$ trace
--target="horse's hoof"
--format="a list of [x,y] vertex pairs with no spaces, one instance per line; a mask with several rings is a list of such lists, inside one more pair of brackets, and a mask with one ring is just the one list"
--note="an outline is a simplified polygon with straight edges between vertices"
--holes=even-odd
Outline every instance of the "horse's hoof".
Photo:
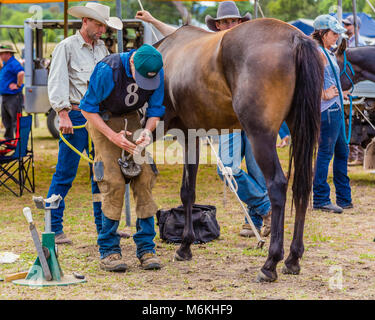
[[277,273],[275,272],[269,272],[270,274],[270,276],[266,275],[262,270],[260,270],[257,276],[255,281],[258,283],[267,282],[272,282],[276,281],[277,277]]
[[188,261],[192,259],[192,256],[183,257],[176,251],[174,256],[174,260],[172,261]]
[[297,265],[293,265],[287,266],[285,263],[282,269],[282,273],[285,274],[298,275],[300,272],[300,267]]

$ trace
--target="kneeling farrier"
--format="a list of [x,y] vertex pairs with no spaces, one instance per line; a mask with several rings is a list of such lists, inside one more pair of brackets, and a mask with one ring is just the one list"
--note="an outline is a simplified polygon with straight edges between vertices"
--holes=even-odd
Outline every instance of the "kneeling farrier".
[[[118,159],[122,157],[122,149],[131,154],[136,154],[151,141],[151,133],[155,128],[157,123],[164,114],[166,108],[162,105],[164,96],[164,76],[162,56],[156,49],[149,45],[144,45],[138,49],[125,53],[109,55],[97,64],[90,79],[88,90],[80,104],[80,108],[87,121],[87,128],[96,149],[94,176],[98,184],[101,193],[103,214],[102,229],[98,237],[101,269],[109,271],[126,271],[127,267],[121,256],[120,237],[116,232],[121,215],[125,190],[125,178],[119,165]],[[154,241],[155,234],[154,215],[158,209],[153,199],[151,190],[156,180],[156,174],[148,163],[142,163],[141,168],[141,173],[132,179],[130,183],[136,203],[136,212],[137,216],[136,227],[137,231],[133,236],[137,249],[136,253],[143,269],[160,269],[160,263],[155,254],[155,245]],[[134,141],[132,135],[137,129],[142,129],[138,110],[146,105],[146,124],[138,139]],[[127,122],[126,139],[124,132],[124,122],[125,118]]]

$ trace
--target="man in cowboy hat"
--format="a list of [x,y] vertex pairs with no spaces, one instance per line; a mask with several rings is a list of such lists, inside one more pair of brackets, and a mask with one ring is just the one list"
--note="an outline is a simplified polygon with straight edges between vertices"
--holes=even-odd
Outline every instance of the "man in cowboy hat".
[[[87,129],[83,128],[73,130],[73,126],[85,125],[86,121],[78,106],[86,91],[91,74],[96,64],[109,54],[104,43],[100,38],[107,28],[122,29],[122,23],[120,19],[115,17],[110,17],[110,7],[101,4],[88,2],[85,6],[77,6],[69,9],[68,13],[75,17],[82,19],[82,27],[76,33],[60,42],[53,51],[48,83],[48,93],[51,106],[59,115],[59,127],[66,140],[81,152],[89,150]],[[63,196],[59,208],[51,210],[52,230],[55,234],[56,244],[69,244],[73,242],[63,233],[63,214],[65,205],[64,199],[71,187],[76,175],[80,158],[75,152],[60,139],[57,164],[48,193],[48,197],[55,193]],[[92,179],[93,207],[97,232],[100,232],[102,225],[102,214],[99,189],[96,183]]]
[[[233,1],[224,1],[219,3],[217,14],[217,18],[212,18],[211,16],[207,15],[205,19],[206,24],[209,29],[213,31],[221,31],[229,29],[239,24],[239,23],[247,21],[251,19],[251,14],[247,13],[243,16],[241,16],[238,9],[236,5]],[[147,11],[137,11],[135,18],[152,24],[165,36],[174,32],[176,28],[166,24],[155,18]]]
[[[80,105],[83,114],[88,121],[87,126],[96,148],[95,163],[104,168],[100,174],[94,169],[94,175],[101,191],[103,215],[103,226],[98,238],[100,257],[100,268],[107,271],[125,272],[128,267],[122,258],[119,237],[116,233],[121,215],[123,204],[125,188],[125,181],[130,178],[119,165],[119,161],[125,149],[129,154],[140,154],[140,147],[145,147],[151,140],[152,132],[165,111],[163,104],[164,94],[164,82],[163,63],[161,54],[152,46],[145,44],[138,49],[119,54],[111,54],[97,64],[90,79],[89,87]],[[141,267],[148,270],[161,268],[160,262],[155,253],[155,244],[153,240],[156,234],[154,219],[157,208],[152,196],[152,188],[156,179],[156,173],[149,163],[140,164],[141,172],[129,179],[136,204],[136,211],[137,217],[136,226],[137,232],[132,236],[137,247],[136,254],[141,263]],[[145,130],[141,126],[139,114],[137,110],[147,105]],[[141,132],[139,138],[135,137],[137,129]],[[124,130],[124,118],[127,124]]]
[[[349,38],[348,43],[348,47],[355,47],[355,39],[354,20],[354,16],[350,14],[347,18],[342,20],[343,25],[346,30],[347,30],[346,34],[347,34]],[[357,16],[358,36],[358,46],[366,46],[366,43],[360,35],[359,32],[362,23],[361,19]]]
[[0,59],[3,63],[3,66],[0,71],[0,94],[2,97],[1,110],[2,120],[5,130],[4,138],[13,140],[17,125],[17,113],[22,113],[23,103],[23,96],[22,92],[24,75],[24,69],[18,60],[16,60],[14,56],[15,51],[11,45],[0,45]]
[[[240,132],[220,136],[219,151],[219,155],[225,166],[231,168],[238,187],[238,194],[241,200],[247,204],[249,213],[256,228],[260,231],[264,223],[263,236],[269,236],[271,228],[271,206],[264,177],[254,158],[249,140],[247,138],[245,133],[242,129]],[[233,1],[224,1],[219,3],[216,19],[208,15],[205,18],[206,25],[209,29],[215,32],[231,29],[241,23],[251,19],[250,13],[241,16],[237,7]],[[135,18],[151,23],[165,36],[175,31],[176,29],[156,19],[147,11],[138,11]],[[248,222],[245,217],[245,222],[240,233],[241,236],[248,237],[254,237],[255,235]],[[246,161],[247,172],[241,169],[241,163],[244,156]],[[218,168],[218,173],[221,179],[224,179],[222,173]]]

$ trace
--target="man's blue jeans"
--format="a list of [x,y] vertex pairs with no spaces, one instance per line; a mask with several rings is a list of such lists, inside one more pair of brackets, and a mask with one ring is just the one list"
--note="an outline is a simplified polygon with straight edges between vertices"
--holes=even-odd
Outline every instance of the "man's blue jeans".
[[334,155],[333,168],[333,180],[336,191],[336,201],[338,206],[346,206],[352,203],[351,194],[351,190],[347,173],[347,162],[349,149],[344,136],[343,129],[342,112],[340,106],[336,103],[321,114],[321,124],[320,137],[313,187],[313,206],[316,208],[331,204],[330,195],[330,188],[327,181],[329,165]]
[[[100,258],[102,259],[111,254],[116,253],[121,253],[120,242],[120,237],[117,232],[119,221],[110,219],[103,214],[102,217],[102,228],[99,234],[97,242],[99,246]],[[146,253],[150,252],[155,253],[155,244],[153,240],[156,234],[155,230],[154,221],[154,217],[143,219],[136,219],[136,228],[137,232],[133,235],[133,239],[136,245],[136,255],[139,259]]]
[[[219,156],[225,167],[230,167],[238,186],[238,197],[248,206],[249,214],[256,228],[261,228],[263,223],[262,216],[266,215],[270,210],[271,206],[264,177],[254,158],[251,145],[244,131],[242,131],[220,136],[219,145]],[[247,173],[241,169],[241,163],[244,156],[247,170]],[[223,181],[224,177],[218,167],[218,174]],[[246,217],[245,222],[247,223]]]
[[[52,230],[55,234],[59,234],[63,232],[63,214],[65,207],[65,203],[64,199],[71,187],[76,175],[80,159],[80,156],[76,153],[60,139],[59,142],[59,146],[58,159],[55,173],[54,173],[47,197],[49,197],[53,194],[60,195],[63,199],[60,203],[59,208],[51,210],[51,226]],[[74,134],[66,134],[64,136],[68,142],[81,152],[85,149],[88,154],[88,134],[86,128],[74,129]],[[102,223],[102,218],[101,201],[95,201],[95,195],[100,193],[97,183],[96,183],[91,176],[91,187],[94,200],[93,204],[94,214],[97,231],[99,233]],[[78,126],[86,123],[86,119],[83,116],[80,111],[73,110],[69,112],[69,116],[72,122],[73,126]]]
[[283,139],[287,136],[290,136],[290,132],[288,127],[285,121],[284,121],[281,126],[279,131],[279,135],[281,139]]

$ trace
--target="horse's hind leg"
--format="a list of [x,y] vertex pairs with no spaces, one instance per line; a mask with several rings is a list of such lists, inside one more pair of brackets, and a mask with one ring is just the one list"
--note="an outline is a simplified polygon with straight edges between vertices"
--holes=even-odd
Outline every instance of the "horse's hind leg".
[[[271,229],[271,237],[268,257],[264,265],[258,275],[257,281],[264,281],[271,282],[277,279],[276,267],[278,262],[283,259],[284,253],[283,245],[284,239],[284,214],[286,198],[287,185],[287,181],[281,167],[276,150],[276,134],[258,133],[261,132],[267,132],[265,127],[264,130],[257,131],[257,134],[247,134],[251,142],[254,155],[257,162],[265,177],[269,196],[272,208]],[[250,128],[245,131],[251,132]]]
[[185,224],[181,244],[175,255],[175,259],[179,261],[190,260],[192,259],[191,244],[195,241],[195,236],[193,228],[192,211],[192,206],[195,202],[195,198],[196,178],[198,169],[199,161],[199,140],[196,138],[195,157],[190,154],[189,158],[189,148],[190,152],[194,152],[194,147],[187,144],[185,144],[184,164],[183,179],[180,194],[182,202],[185,212]]
[[293,239],[291,244],[290,251],[288,258],[285,260],[284,265],[282,272],[285,274],[295,274],[295,275],[300,273],[300,268],[299,261],[302,256],[304,251],[303,238],[305,215],[307,210],[307,206],[300,206],[296,205],[296,213]]

